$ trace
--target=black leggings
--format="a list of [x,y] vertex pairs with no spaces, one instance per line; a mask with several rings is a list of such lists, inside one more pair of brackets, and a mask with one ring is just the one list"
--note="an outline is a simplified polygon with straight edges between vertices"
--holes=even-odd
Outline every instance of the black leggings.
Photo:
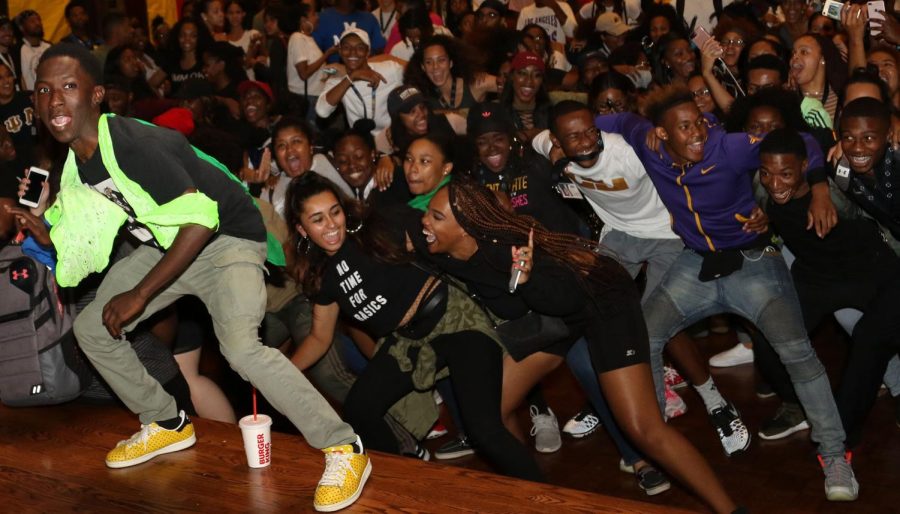
[[[477,445],[479,449],[503,474],[533,481],[545,481],[531,454],[503,425],[500,414],[502,379],[502,354],[499,346],[486,335],[473,330],[438,336],[430,344],[437,354],[439,367],[445,365],[450,369],[454,393],[458,399],[466,433]],[[345,417],[361,437],[366,446],[375,450],[398,453],[396,440],[383,418],[390,407],[414,388],[410,374],[401,371],[395,358],[388,353],[390,343],[386,343],[371,360],[348,394],[344,407]]]

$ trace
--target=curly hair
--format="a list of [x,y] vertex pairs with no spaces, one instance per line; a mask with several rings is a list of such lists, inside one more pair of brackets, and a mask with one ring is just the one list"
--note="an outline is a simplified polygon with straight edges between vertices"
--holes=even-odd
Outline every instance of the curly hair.
[[463,42],[450,36],[437,34],[422,42],[410,59],[404,73],[404,84],[411,85],[417,88],[429,99],[437,100],[440,96],[435,85],[430,80],[424,70],[424,53],[427,48],[434,46],[440,46],[444,49],[452,63],[451,75],[453,79],[461,78],[467,86],[475,80],[476,70],[480,68],[479,63],[469,56],[476,55],[476,51]]
[[210,47],[214,41],[205,23],[200,20],[190,17],[185,17],[178,21],[171,29],[166,44],[166,53],[170,61],[177,64],[182,54],[179,39],[180,32],[184,26],[189,23],[195,25],[197,32],[197,43],[195,51],[198,61],[202,60],[203,51]]

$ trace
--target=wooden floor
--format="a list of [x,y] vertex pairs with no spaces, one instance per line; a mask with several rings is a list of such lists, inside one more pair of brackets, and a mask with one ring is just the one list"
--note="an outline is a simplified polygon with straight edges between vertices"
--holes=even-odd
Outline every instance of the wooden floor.
[[[273,465],[263,469],[251,469],[246,465],[240,431],[235,425],[199,419],[195,420],[198,442],[192,449],[159,457],[143,465],[114,471],[105,467],[102,458],[106,451],[135,429],[135,417],[118,408],[70,404],[52,408],[15,409],[0,408],[0,507],[5,513],[112,512],[311,512],[314,488],[321,474],[324,460],[321,453],[309,447],[297,435],[273,434]],[[359,501],[343,512],[405,512],[540,513],[545,512],[668,513],[673,509],[549,485],[525,482],[488,473],[372,452],[373,473]]]
[[[165,512],[183,511],[263,512],[310,511],[313,489],[322,471],[322,458],[294,434],[275,435],[273,467],[265,470],[249,470],[245,465],[238,427],[196,419],[199,441],[195,449],[160,458],[149,464],[126,470],[106,470],[101,458],[112,445],[138,428],[136,418],[121,409],[68,405],[38,409],[0,409],[0,512],[66,512],[70,511]],[[566,439],[559,453],[535,455],[552,485],[531,484],[484,473],[490,469],[477,455],[448,462],[450,466],[379,454],[373,456],[374,470],[370,484],[351,512],[651,512],[706,511],[703,505],[678,485],[662,495],[647,497],[639,490],[632,477],[618,470],[616,449],[602,429],[583,440]],[[900,428],[896,427],[893,400],[888,396],[879,398],[867,426],[864,444],[854,453],[854,465],[862,488],[858,502],[837,504],[824,500],[823,479],[807,432],[779,441],[762,441],[754,435],[763,420],[774,412],[777,402],[755,397],[753,366],[713,370],[718,386],[738,407],[755,437],[748,454],[726,458],[695,392],[682,390],[690,412],[670,422],[704,452],[734,498],[755,513],[900,513]],[[545,394],[562,423],[581,408],[583,400],[567,370],[559,370],[545,381]],[[843,359],[843,337],[830,325],[813,335],[816,348],[834,377]],[[734,344],[734,334],[699,340],[703,352],[709,356]],[[225,389],[247,399],[247,384],[233,384]],[[426,443],[432,451],[448,440],[448,436]],[[247,407],[238,401],[239,415]]]
[[[711,370],[724,395],[735,403],[754,436],[748,453],[731,458],[726,457],[707,417],[699,396],[691,390],[682,388],[681,393],[688,405],[688,413],[671,421],[708,459],[734,499],[754,513],[900,513],[900,428],[895,423],[894,403],[889,394],[879,398],[866,427],[863,444],[854,452],[853,463],[860,485],[860,499],[852,503],[833,503],[825,500],[822,475],[807,430],[779,441],[763,441],[755,435],[762,422],[773,414],[778,405],[776,399],[758,399],[755,394],[753,365]],[[705,511],[704,505],[676,484],[670,491],[648,498],[637,486],[632,477],[618,470],[619,455],[603,429],[582,440],[565,438],[562,450],[553,454],[535,454],[551,483],[578,489],[654,503],[661,506]],[[567,370],[559,370],[544,383],[550,406],[557,412],[561,424],[583,406],[583,397],[578,394],[575,382]],[[839,329],[829,322],[813,335],[814,345],[825,363],[834,384],[844,358],[845,343]],[[697,340],[704,354],[708,356],[731,347],[736,341],[734,333]],[[484,463],[474,456],[450,462],[475,469],[487,469]],[[441,439],[427,446],[434,449],[446,440]]]

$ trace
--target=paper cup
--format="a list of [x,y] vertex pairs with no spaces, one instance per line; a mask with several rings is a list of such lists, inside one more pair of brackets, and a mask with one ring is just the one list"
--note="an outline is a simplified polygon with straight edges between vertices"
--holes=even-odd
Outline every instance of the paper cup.
[[245,452],[247,458],[248,464],[251,468],[260,468],[269,466],[271,462],[271,427],[272,421],[269,416],[262,414],[258,414],[255,421],[253,415],[249,415],[240,419],[239,423],[242,433]]

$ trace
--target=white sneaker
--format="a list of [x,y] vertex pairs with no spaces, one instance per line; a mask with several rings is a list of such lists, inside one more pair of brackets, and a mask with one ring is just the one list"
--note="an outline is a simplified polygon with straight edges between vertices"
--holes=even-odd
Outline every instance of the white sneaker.
[[532,405],[530,408],[530,413],[533,424],[530,434],[535,437],[535,447],[538,452],[545,453],[552,453],[558,451],[561,447],[562,441],[558,425],[558,421],[552,410],[548,408],[548,414],[541,414],[536,406]]
[[739,343],[730,349],[713,356],[709,360],[709,365],[713,367],[731,367],[754,362],[752,349],[745,346]]
[[601,423],[596,414],[589,408],[585,408],[567,421],[562,430],[565,433],[574,438],[582,438],[595,432]]

